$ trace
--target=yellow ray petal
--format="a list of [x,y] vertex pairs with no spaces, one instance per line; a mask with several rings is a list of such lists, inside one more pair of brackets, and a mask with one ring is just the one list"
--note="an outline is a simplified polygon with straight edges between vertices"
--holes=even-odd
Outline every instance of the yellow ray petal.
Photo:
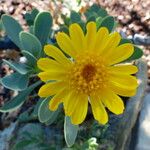
[[52,111],[58,110],[57,109],[60,103],[64,102],[63,101],[66,97],[67,95],[68,97],[68,93],[67,88],[62,88],[61,91],[60,91],[50,100],[49,105],[49,109]]
[[69,30],[70,36],[72,43],[72,44],[77,52],[79,53],[83,52],[83,51],[85,48],[85,39],[84,34],[80,26],[76,23],[75,23],[71,25],[70,24]]
[[40,72],[38,75],[42,81],[47,82],[45,81],[54,80],[65,80],[66,78],[66,72],[65,71],[55,70],[53,71]]
[[75,109],[71,116],[71,120],[73,124],[78,125],[76,124],[81,124],[84,120],[87,114],[88,106],[88,97],[85,95],[84,95],[80,97],[77,104]]
[[112,51],[111,57],[109,57],[109,65],[115,64],[125,60],[131,56],[133,54],[134,50],[134,46],[132,44],[128,43],[121,45],[116,48]]
[[101,93],[101,98],[103,103],[109,110],[115,114],[116,114],[118,115],[123,113],[124,109],[124,104],[121,98],[114,93],[114,92],[107,89],[105,89],[105,91],[104,89],[102,93],[101,91],[102,95]]
[[124,65],[121,64],[119,65],[109,67],[109,72],[112,74],[134,74],[138,72],[138,68],[136,66],[132,65],[128,65],[124,64]]
[[111,76],[110,74],[109,81],[110,82],[111,82],[119,87],[124,87],[125,88],[126,86],[126,89],[134,90],[135,89],[138,87],[138,83],[136,77],[129,75],[120,74],[116,74],[114,75],[113,73]]
[[94,96],[94,95],[90,97],[90,101],[92,109],[93,114],[95,119],[96,120],[101,124],[106,124],[108,121],[108,115],[101,101],[98,96]]
[[95,46],[96,38],[96,23],[94,22],[89,22],[86,27],[87,31],[85,38],[87,48],[85,49],[88,51],[93,51]]
[[116,55],[115,54],[113,51],[118,45],[120,43],[121,37],[119,33],[118,32],[114,32],[114,33],[109,34],[108,38],[106,42],[105,44],[104,42],[104,46],[105,46],[103,50],[102,51],[101,55],[104,57],[109,58],[110,56],[113,57],[112,55]]
[[130,97],[135,95],[136,93],[136,89],[130,89],[126,86],[122,86],[124,85],[120,86],[119,84],[119,86],[116,84],[112,82],[109,83],[109,88],[117,94],[121,96]]
[[98,53],[102,53],[102,51],[104,48],[109,36],[109,32],[107,28],[103,27],[101,27],[98,31],[96,37],[96,42],[94,50]]
[[49,56],[53,58],[60,63],[66,65],[66,64],[70,64],[72,62],[68,59],[67,58],[63,53],[62,53],[60,49],[59,49],[55,46],[48,44],[50,45],[45,45],[44,48],[45,53]]
[[58,63],[54,60],[47,58],[40,58],[37,62],[38,67],[42,70],[45,71],[61,70],[65,70],[65,69],[62,65]]
[[70,96],[66,99],[64,101],[64,105],[65,113],[67,116],[71,116],[74,111],[75,111],[76,107],[76,106],[78,103],[80,99],[81,96],[82,98],[82,95],[81,94],[77,94],[76,92],[72,90],[72,91],[69,92]]
[[38,94],[40,97],[46,97],[51,96],[55,94],[61,90],[59,89],[63,89],[61,88],[66,86],[65,85],[64,82],[50,82],[48,83],[47,83],[40,88]]
[[70,37],[66,34],[62,32],[60,32],[56,35],[56,39],[59,46],[64,52],[74,58],[75,58],[76,54],[76,52],[72,44]]

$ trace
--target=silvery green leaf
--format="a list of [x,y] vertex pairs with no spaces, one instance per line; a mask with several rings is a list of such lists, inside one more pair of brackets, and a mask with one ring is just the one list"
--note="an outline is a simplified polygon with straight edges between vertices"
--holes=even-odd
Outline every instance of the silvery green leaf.
[[42,50],[42,47],[40,41],[37,39],[38,38],[30,33],[22,31],[23,32],[20,32],[19,36],[21,44],[22,44],[23,50],[25,50],[29,52],[34,56],[37,58],[39,58]]
[[64,132],[65,140],[67,144],[68,147],[71,147],[75,142],[77,136],[78,130],[79,126],[78,128],[78,125],[73,125],[71,122],[71,121],[70,117],[66,116],[65,117],[64,128]]
[[11,74],[6,76],[1,79],[1,84],[5,87],[12,90],[21,91],[27,88],[29,80],[29,75],[27,74],[23,75],[16,72],[16,73]]
[[49,97],[47,98],[46,98],[43,100],[41,101],[43,101],[39,107],[38,114],[39,120],[40,122],[49,124],[53,123],[53,120],[54,122],[59,112],[59,109],[58,109],[55,111],[51,111],[49,108],[49,102],[51,98]]
[[42,12],[38,14],[35,19],[34,23],[34,27],[33,32],[34,30],[34,35],[38,38],[42,45],[43,47],[47,42],[47,40],[49,36],[51,30],[52,22],[52,17],[50,13],[48,12]]
[[6,33],[13,42],[21,49],[22,47],[21,42],[20,44],[19,33],[23,30],[22,28],[18,22],[18,21],[15,20],[15,19],[8,15],[4,14],[1,19],[2,19],[2,22],[4,26]]
[[10,112],[17,109],[18,108],[24,103],[28,96],[34,89],[35,88],[40,84],[41,84],[41,81],[39,81],[35,83],[30,86],[25,90],[20,92],[18,95],[7,102],[1,107],[0,108],[0,112]]
[[28,66],[22,63],[18,63],[10,61],[8,61],[4,59],[3,58],[3,62],[10,66],[11,68],[19,73],[25,75],[23,74],[27,74],[30,70],[30,68],[28,68]]

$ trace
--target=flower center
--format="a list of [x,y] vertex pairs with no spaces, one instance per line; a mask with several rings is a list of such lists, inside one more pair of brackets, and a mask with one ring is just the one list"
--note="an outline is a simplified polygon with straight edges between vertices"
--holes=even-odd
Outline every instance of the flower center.
[[93,55],[86,55],[88,54],[80,56],[79,56],[73,64],[70,71],[68,75],[69,75],[68,78],[70,79],[69,82],[69,87],[73,89],[79,93],[84,93],[89,95],[93,92],[95,92],[100,89],[105,87],[108,79],[107,67],[106,66],[103,59],[99,56]]
[[87,83],[93,80],[94,75],[95,77],[96,71],[96,67],[90,64],[88,64],[84,66],[82,72],[81,73],[82,77],[86,80]]

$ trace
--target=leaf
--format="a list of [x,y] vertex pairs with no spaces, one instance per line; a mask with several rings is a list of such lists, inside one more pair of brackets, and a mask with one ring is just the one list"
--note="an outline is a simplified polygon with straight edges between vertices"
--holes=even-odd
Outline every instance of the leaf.
[[101,9],[99,5],[97,4],[93,4],[89,9],[92,11],[97,12]]
[[32,20],[33,19],[34,20],[38,14],[39,12],[39,10],[35,8],[31,11]]
[[87,23],[91,21],[95,21],[94,22],[96,21],[96,16],[93,15],[91,16],[87,19]]
[[134,46],[134,53],[126,60],[124,61],[130,61],[138,59],[142,57],[143,53],[142,49],[138,48],[139,47]]
[[34,107],[34,109],[31,115],[32,118],[37,118],[38,116],[38,111],[40,106],[42,102],[42,100],[40,98]]
[[48,121],[49,122],[54,123],[52,122],[56,120],[53,120],[56,118],[59,111],[59,110],[54,111],[50,111],[49,106],[50,97],[46,98],[45,98],[39,107],[38,113],[39,121],[43,123]]
[[34,35],[38,38],[42,45],[43,47],[47,42],[47,40],[49,36],[51,30],[52,24],[52,18],[50,13],[48,12],[42,12],[38,14],[35,19],[34,24],[34,29],[33,29],[34,31]]
[[23,75],[28,73],[29,71],[28,65],[27,67],[25,64],[13,62],[12,61],[8,61],[4,59],[3,58],[3,62],[10,66],[11,68],[21,74],[23,74]]
[[24,16],[26,21],[29,26],[32,26],[34,24],[34,20],[37,15],[39,12],[35,7],[31,12],[32,13],[27,12]]
[[108,32],[112,32],[112,31],[114,28],[115,22],[113,17],[112,16],[108,16],[104,18],[103,19],[101,23],[100,27],[105,27],[110,31]]
[[10,112],[17,109],[18,108],[24,103],[28,96],[34,89],[35,88],[40,84],[41,84],[41,81],[39,81],[30,86],[25,90],[20,92],[17,96],[12,99],[4,104],[1,108],[0,106],[0,112]]
[[23,140],[21,141],[14,145],[15,146],[11,149],[14,150],[21,150],[22,148],[22,150],[29,145],[33,144],[35,143],[31,140]]
[[[134,51],[132,55],[127,59],[124,61],[123,62],[133,61],[134,60],[138,59],[142,57],[143,53],[142,49],[141,49],[138,47],[134,45]],[[127,43],[132,43],[132,41],[128,39],[121,39],[120,43],[119,44],[119,45]]]
[[16,72],[17,73],[14,73],[10,75],[8,75],[2,78],[1,80],[1,84],[5,87],[12,90],[21,91],[27,88],[29,80],[29,75],[27,74],[23,75]]
[[50,120],[48,120],[45,122],[44,122],[47,126],[52,124],[53,123],[54,123],[57,118],[58,114],[59,116],[60,111],[60,107],[55,111],[54,111],[52,116],[50,116],[52,117],[48,119]]
[[32,25],[33,25],[34,22],[33,21],[31,14],[27,12],[24,16],[26,21],[29,26]]
[[98,17],[97,19],[96,17],[96,24],[98,30],[100,26],[102,21],[102,17]]
[[77,23],[81,21],[81,17],[80,14],[74,11],[71,11],[70,20],[71,18],[70,22],[71,20],[71,23]]
[[33,56],[30,52],[23,50],[22,53],[27,59],[27,64],[31,66],[31,67],[35,67],[37,62],[37,58]]
[[4,27],[6,31],[6,33],[9,37],[20,49],[22,48],[19,37],[19,33],[23,30],[19,23],[13,18],[12,17],[5,14],[3,15],[2,16],[2,20]]
[[71,122],[71,119],[67,116],[65,116],[64,128],[64,132],[65,140],[67,144],[68,147],[71,147],[75,142],[75,140],[77,136],[78,130],[78,126],[77,125],[73,125]]
[[39,58],[40,54],[42,50],[42,47],[40,42],[35,36],[30,33],[22,31],[21,33],[20,31],[19,38],[20,36],[20,41],[22,45],[23,49],[29,52],[34,56],[37,58]]
[[123,38],[123,40],[122,38],[119,44],[119,45],[127,43],[132,43],[132,41],[128,39]]
[[100,8],[97,13],[99,17],[102,17],[103,18],[107,16],[108,15],[106,10],[102,8]]

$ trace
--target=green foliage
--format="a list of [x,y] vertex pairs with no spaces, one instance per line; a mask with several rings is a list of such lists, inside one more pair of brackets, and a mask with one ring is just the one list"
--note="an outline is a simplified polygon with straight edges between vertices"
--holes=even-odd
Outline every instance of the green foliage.
[[20,48],[22,48],[22,46],[19,39],[19,33],[23,30],[19,23],[13,18],[11,16],[7,15],[2,15],[2,22],[4,26],[6,33],[13,42]]
[[79,127],[77,125],[73,125],[71,122],[70,118],[66,116],[65,117],[64,128],[64,132],[65,140],[67,144],[68,147],[71,147],[75,142],[77,136],[78,130]]
[[47,98],[43,100],[42,101],[40,107],[39,105],[38,113],[39,121],[43,123],[47,123],[45,124],[49,125],[54,122],[57,118],[58,112],[59,114],[59,109],[55,111],[50,111],[49,106],[50,97]]
[[[127,59],[123,62],[127,62],[135,60],[141,58],[143,56],[143,52],[142,49],[138,48],[140,47],[134,46],[134,51],[132,55]],[[132,43],[132,41],[128,39],[122,39],[121,38],[120,45],[123,44],[128,43]]]
[[8,64],[10,68],[23,75],[27,74],[30,70],[30,68],[26,65],[22,63],[17,63],[12,61],[8,61],[4,59],[3,58],[3,62],[7,64],[7,66]]
[[52,18],[50,13],[48,12],[42,12],[38,14],[35,19],[34,23],[34,27],[33,32],[34,30],[34,35],[38,38],[41,43],[42,47],[43,46],[47,43],[47,40],[51,31],[52,22]]
[[98,148],[97,139],[93,137],[89,139],[79,148],[82,150],[97,150]]
[[89,18],[94,17],[96,20],[98,17],[102,17],[103,18],[107,16],[108,15],[106,10],[102,8],[98,5],[96,4],[94,4],[86,10],[85,15],[87,20],[89,20]]
[[12,90],[21,91],[27,88],[29,80],[29,75],[27,74],[23,75],[16,72],[16,73],[11,74],[6,76],[1,79],[1,84],[5,87]]
[[70,19],[71,23],[77,23],[81,21],[81,15],[78,13],[74,11],[71,11]]
[[115,24],[114,18],[112,16],[108,16],[104,18],[103,18],[99,27],[98,28],[102,27],[106,27],[110,33],[111,32],[112,32],[114,28]]
[[28,65],[33,68],[35,68],[37,62],[37,58],[30,53],[30,52],[23,50],[22,53],[27,59],[27,65]]
[[40,41],[35,37],[37,36],[35,36],[30,33],[22,31],[22,33],[21,31],[19,35],[20,41],[22,45],[23,50],[25,50],[31,53],[34,57],[39,58],[42,50],[42,47]]
[[141,58],[143,56],[143,52],[139,47],[135,46],[134,47],[134,53],[126,60],[124,61],[131,61]]
[[21,106],[25,101],[30,93],[34,90],[34,88],[38,86],[41,82],[39,82],[41,81],[37,82],[34,84],[33,84],[30,86],[25,90],[20,92],[17,96],[13,98],[9,101],[5,103],[1,108],[0,106],[0,112],[9,112],[15,110]]
[[4,30],[4,28],[1,18],[0,21],[0,32]]
[[45,137],[43,128],[39,125],[33,124],[29,124],[28,127],[24,128],[25,129],[21,131],[23,132],[18,133],[18,135],[20,138],[17,142],[15,139],[15,144],[13,146],[12,150],[26,150],[31,149],[44,150],[48,150],[52,148],[52,146],[48,144],[46,137]]
[[38,10],[34,8],[31,12],[27,12],[25,15],[25,19],[28,25],[31,26],[34,24],[34,21],[39,12]]

